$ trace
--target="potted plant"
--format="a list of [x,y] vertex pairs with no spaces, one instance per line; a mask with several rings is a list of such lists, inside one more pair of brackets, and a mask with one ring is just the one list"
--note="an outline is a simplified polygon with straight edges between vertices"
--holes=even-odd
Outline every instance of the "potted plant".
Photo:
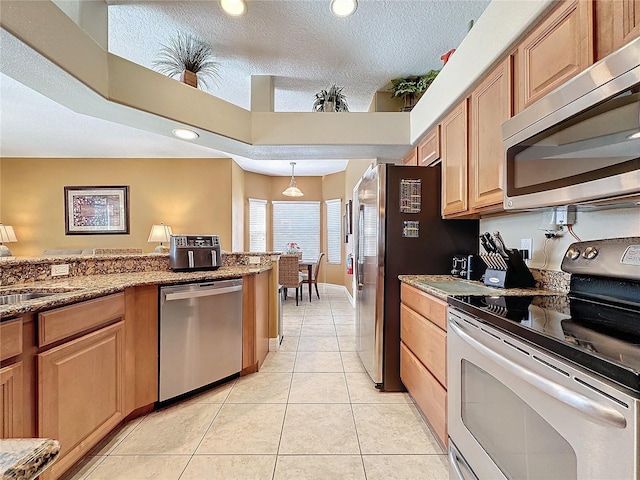
[[299,259],[303,258],[302,257],[302,253],[300,248],[298,244],[294,242],[291,242],[287,243],[287,254],[293,254],[298,255]]
[[421,94],[426,91],[441,70],[430,70],[427,74],[402,78],[397,78],[392,80],[392,97],[402,98],[404,102],[404,106],[400,111],[409,111],[414,107],[416,102]]
[[322,90],[315,94],[315,100],[313,106],[313,111],[318,112],[349,112],[346,96],[342,93],[343,87],[338,87],[334,84],[327,90]]
[[211,45],[191,34],[178,32],[169,44],[163,45],[156,59],[151,66],[161,73],[174,77],[179,75],[182,82],[194,87],[198,88],[198,80],[203,86],[208,86],[207,80],[212,78],[215,82],[219,77],[218,69],[220,65],[215,60],[215,56]]

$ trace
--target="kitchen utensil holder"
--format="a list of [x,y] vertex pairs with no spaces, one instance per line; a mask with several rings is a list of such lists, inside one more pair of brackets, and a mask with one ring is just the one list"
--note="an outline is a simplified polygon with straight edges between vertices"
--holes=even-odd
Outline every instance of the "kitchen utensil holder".
[[535,287],[535,279],[522,258],[519,251],[515,249],[506,249],[507,257],[497,253],[485,254],[479,255],[487,266],[484,276],[484,284],[488,286],[492,286],[504,288],[522,288]]

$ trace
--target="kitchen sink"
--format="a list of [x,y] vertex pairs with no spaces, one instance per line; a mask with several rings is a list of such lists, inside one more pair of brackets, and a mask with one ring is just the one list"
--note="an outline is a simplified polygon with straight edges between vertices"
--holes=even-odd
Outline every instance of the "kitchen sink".
[[14,294],[0,295],[0,305],[11,305],[25,301],[43,297],[47,297],[61,292],[31,292],[29,293],[20,293]]
[[417,280],[417,283],[440,290],[452,295],[500,295],[504,293],[501,289],[470,283],[464,281],[454,280],[429,281]]
[[72,288],[67,287],[46,289],[44,288],[31,287],[29,288],[7,289],[7,293],[0,293],[0,306],[5,305],[13,305],[22,302],[55,295],[82,290],[82,287]]

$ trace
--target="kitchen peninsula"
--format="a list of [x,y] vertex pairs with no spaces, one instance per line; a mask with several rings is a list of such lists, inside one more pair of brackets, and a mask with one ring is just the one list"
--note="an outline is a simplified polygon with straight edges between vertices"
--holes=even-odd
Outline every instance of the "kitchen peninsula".
[[[94,255],[45,257],[3,260],[0,266],[0,299],[21,300],[10,296],[29,293],[37,296],[16,303],[0,305],[0,339],[0,380],[8,395],[0,424],[4,426],[5,436],[54,438],[61,443],[59,458],[40,478],[58,478],[123,421],[152,411],[158,399],[158,285],[225,279],[243,278],[242,375],[253,373],[259,369],[268,351],[270,322],[274,315],[276,287],[269,253],[257,254],[222,254],[223,266],[217,270],[180,273],[170,271],[168,255]],[[59,279],[51,277],[51,265],[64,264],[69,265],[69,274]]]

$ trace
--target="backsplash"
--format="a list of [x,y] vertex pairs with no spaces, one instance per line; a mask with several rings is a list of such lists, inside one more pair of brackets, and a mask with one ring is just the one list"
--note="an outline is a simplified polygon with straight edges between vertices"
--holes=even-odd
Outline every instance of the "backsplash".
[[[12,258],[0,260],[0,286],[7,286],[15,284],[29,283],[81,276],[160,271],[170,271],[169,264],[169,256],[165,254],[129,254],[125,255],[70,255],[30,258]],[[222,252],[222,263],[224,267],[239,266],[270,266],[272,253],[230,253]],[[65,264],[69,266],[69,275],[51,277],[51,266]],[[259,256],[259,263],[250,263],[250,256],[252,260]]]

